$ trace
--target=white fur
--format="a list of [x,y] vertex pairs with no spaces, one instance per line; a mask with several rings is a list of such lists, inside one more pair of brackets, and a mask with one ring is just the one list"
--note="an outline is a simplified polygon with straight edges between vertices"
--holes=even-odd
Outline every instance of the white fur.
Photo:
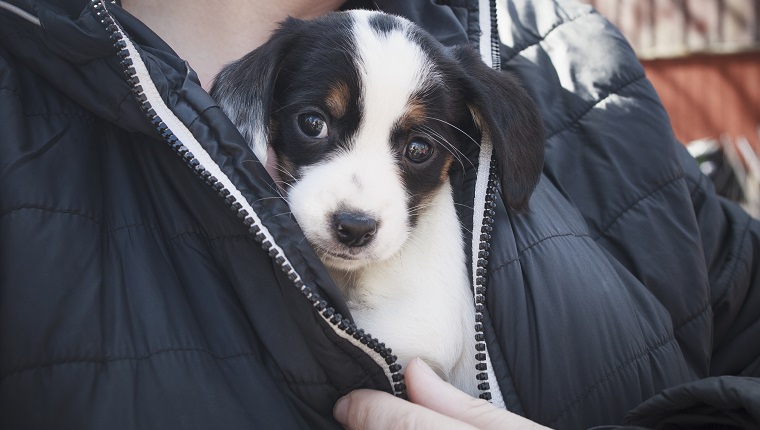
[[[408,236],[406,205],[406,194],[399,178],[397,168],[391,157],[385,142],[378,142],[375,147],[365,144],[362,148],[347,152],[329,160],[304,169],[300,180],[291,187],[287,197],[291,210],[309,241],[317,250],[326,265],[347,270],[353,270],[375,261],[388,259],[396,253]],[[332,214],[339,208],[359,210],[372,216],[380,222],[375,238],[350,260],[332,257],[330,253],[341,252],[345,247],[334,238],[332,227]]]
[[357,325],[390,346],[399,357],[399,363],[405,366],[413,357],[420,357],[449,382],[472,395],[478,395],[475,365],[473,300],[469,287],[459,222],[454,208],[450,185],[446,183],[434,196],[428,209],[421,215],[415,228],[403,246],[393,258],[375,263],[354,271],[331,269],[331,275],[342,288]]
[[[463,243],[450,185],[446,182],[430,196],[429,204],[420,214],[413,229],[407,211],[407,195],[396,160],[389,145],[392,126],[405,113],[410,96],[424,86],[426,81],[437,78],[423,51],[406,36],[404,30],[378,36],[368,24],[369,12],[353,13],[356,20],[353,31],[358,49],[357,65],[363,84],[363,118],[350,149],[333,155],[321,162],[302,169],[300,178],[288,191],[287,199],[294,215],[345,295],[356,324],[391,347],[403,366],[413,357],[421,357],[442,376],[461,389],[473,395],[478,395],[475,365],[474,308],[466,267]],[[378,220],[378,229],[373,240],[365,247],[353,249],[352,255],[346,255],[346,247],[335,240],[332,225],[332,214],[338,209],[348,209],[368,214]],[[346,258],[335,257],[340,251]]]

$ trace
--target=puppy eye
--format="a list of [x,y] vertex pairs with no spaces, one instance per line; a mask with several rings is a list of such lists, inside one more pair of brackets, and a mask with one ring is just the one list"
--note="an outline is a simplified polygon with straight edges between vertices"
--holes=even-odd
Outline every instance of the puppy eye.
[[433,146],[429,143],[423,140],[415,139],[410,142],[407,146],[405,150],[405,156],[411,161],[415,163],[421,163],[427,160],[432,155],[433,151]]
[[326,138],[328,135],[328,129],[326,121],[320,114],[313,112],[309,112],[298,115],[297,122],[300,129],[306,136],[313,138]]

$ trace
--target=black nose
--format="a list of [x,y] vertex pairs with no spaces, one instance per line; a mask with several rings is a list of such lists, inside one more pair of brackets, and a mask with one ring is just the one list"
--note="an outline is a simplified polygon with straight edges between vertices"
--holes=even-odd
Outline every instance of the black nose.
[[342,243],[350,247],[358,247],[363,246],[372,240],[377,230],[377,221],[371,217],[361,213],[344,212],[340,212],[333,215],[333,222],[336,238]]

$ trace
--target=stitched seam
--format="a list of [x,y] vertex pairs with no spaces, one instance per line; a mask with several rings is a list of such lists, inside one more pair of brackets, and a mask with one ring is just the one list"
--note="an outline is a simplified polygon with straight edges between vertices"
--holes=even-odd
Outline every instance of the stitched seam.
[[521,53],[527,49],[531,47],[539,44],[546,39],[546,37],[558,28],[564,25],[572,22],[578,19],[588,16],[597,14],[592,10],[581,14],[571,17],[566,20],[556,23],[551,27],[547,31],[547,32],[540,36],[538,40],[533,41],[521,47],[515,47],[515,52],[509,57],[504,58],[501,62],[506,63],[512,60]]
[[6,87],[0,87],[0,91],[5,91],[9,92],[14,95],[18,97],[20,97],[20,92],[18,88]]
[[[735,278],[736,270],[737,272],[741,260],[738,258],[734,258],[733,261],[728,262],[721,272],[722,273],[727,270],[729,266],[733,266],[726,282],[729,284],[718,296],[710,300],[709,306],[713,306],[724,299],[727,294],[737,285],[735,282],[730,282]],[[684,179],[695,186],[694,190],[691,192],[692,202],[694,199],[695,195],[699,194],[703,198],[706,193],[704,189],[706,180],[708,180],[706,175],[700,175],[696,182],[692,177],[684,176]],[[748,219],[743,229],[739,242],[740,244],[746,241],[746,238],[749,232],[751,221]],[[731,256],[735,256],[734,252]]]
[[[187,235],[195,235],[207,240],[217,240],[235,238],[241,238],[250,239],[248,235],[243,233],[239,234],[222,235],[218,236],[209,236],[201,232],[190,230],[168,234],[158,227],[147,224],[137,223],[118,227],[104,231],[105,234],[115,233],[121,230],[139,227],[143,227],[147,230],[155,231],[161,234],[165,239],[170,240]],[[30,205],[14,208],[0,214],[0,220],[10,213],[23,210],[37,210],[52,213],[78,216],[88,220],[97,225],[101,224],[100,220],[85,214],[71,210],[48,208],[37,206]]]
[[[115,104],[116,108],[116,112],[120,117],[116,121],[120,122],[122,114],[122,107],[126,103],[135,102],[134,95],[130,91],[126,91],[124,96]],[[107,59],[101,60],[108,65]]]
[[495,272],[512,263],[520,259],[521,255],[523,254],[532,248],[548,240],[557,238],[568,237],[572,237],[581,238],[586,237],[590,238],[589,234],[567,233],[561,234],[556,234],[545,237],[534,242],[530,244],[518,251],[518,255],[511,259],[506,261],[492,269],[490,268],[491,272]]
[[570,122],[563,125],[557,130],[553,132],[546,137],[547,141],[559,134],[563,133],[577,124],[598,105],[612,96],[617,95],[627,87],[645,79],[647,75],[644,74],[640,75],[636,75],[620,84],[619,86],[612,90],[601,98],[597,100],[579,115],[570,121]]
[[[96,365],[105,365],[116,362],[125,361],[141,361],[151,359],[155,356],[168,353],[176,353],[199,352],[204,353],[216,360],[225,360],[234,359],[247,356],[252,357],[257,356],[252,352],[244,352],[223,356],[219,356],[206,349],[198,348],[172,348],[164,350],[156,351],[144,356],[95,359],[62,360],[41,365],[23,368],[15,369],[4,375],[0,379],[1,382],[10,377],[20,373],[63,365],[91,364]],[[284,378],[272,377],[273,380],[286,383],[290,385],[307,386],[329,386],[338,391],[337,387],[328,381],[321,382],[313,381],[315,382],[307,381],[301,382]],[[373,377],[368,376],[361,382],[364,383]]]
[[272,379],[277,382],[284,383],[290,386],[309,387],[322,387],[327,386],[332,388],[336,391],[339,391],[336,386],[328,381],[308,381],[302,382],[294,381],[279,377],[273,377]]
[[37,210],[46,212],[79,216],[99,225],[100,224],[100,220],[96,218],[74,210],[51,208],[41,206],[31,205],[23,205],[0,213],[0,220],[6,216],[14,212],[24,210]]
[[249,235],[244,233],[215,236],[209,236],[204,233],[192,230],[189,230],[168,234],[159,227],[148,224],[140,223],[121,226],[105,231],[104,233],[109,234],[117,232],[122,230],[136,228],[143,228],[143,229],[159,233],[164,239],[171,240],[176,239],[182,236],[191,235],[195,235],[207,240],[217,240],[235,238],[241,238],[250,239]]
[[649,191],[633,201],[630,205],[625,208],[600,230],[599,234],[592,238],[597,241],[608,232],[619,220],[623,216],[644,201],[650,198],[667,187],[677,182],[684,177],[682,172],[678,172],[675,177],[667,179],[662,183],[657,185]]
[[[725,289],[719,296],[712,300],[710,304],[711,306],[723,300],[725,297],[737,284],[736,282],[732,282],[735,278],[735,274],[738,269],[740,261],[743,261],[733,252],[734,261],[731,262],[732,267],[733,266],[726,282],[729,284]],[[751,224],[751,219],[748,219],[745,225],[740,239],[738,242],[740,245],[745,242],[746,238],[749,233],[749,229]]]
[[688,316],[683,319],[678,321],[674,321],[674,331],[677,331],[700,317],[711,308],[712,304],[709,300],[693,314]]
[[704,195],[705,182],[707,179],[707,175],[700,175],[696,181],[692,177],[684,175],[684,180],[693,186],[693,189],[690,190],[690,195],[693,202],[697,194]]
[[84,121],[92,122],[92,117],[86,113],[82,112],[73,111],[71,112],[56,112],[34,113],[23,113],[24,117],[29,118],[42,117],[46,118],[53,117],[69,117],[78,118]]
[[[286,379],[281,377],[273,377],[274,381],[286,383],[290,386],[307,387],[319,387],[326,386],[330,387],[342,395],[343,395],[339,387],[329,381],[317,382],[319,381],[306,381],[302,382],[291,380]],[[364,386],[366,383],[375,378],[372,376],[365,376],[358,384],[358,386]]]
[[548,420],[549,426],[552,426],[574,406],[587,398],[602,384],[606,382],[626,368],[643,357],[648,355],[660,348],[676,340],[672,334],[668,334],[643,351],[636,354],[621,363],[602,377],[601,379],[587,387],[580,396],[570,402],[555,416]]
[[80,364],[103,365],[125,361],[142,361],[151,359],[156,356],[168,353],[182,353],[195,352],[204,353],[217,360],[224,360],[233,359],[246,356],[255,356],[254,352],[244,352],[222,356],[213,353],[207,349],[201,348],[170,348],[152,352],[141,356],[109,357],[98,359],[94,358],[88,359],[88,358],[56,360],[36,365],[21,367],[11,370],[0,377],[0,382],[10,377],[20,373],[64,365],[75,365]]
[[17,30],[19,31],[15,31],[8,33],[7,32],[4,36],[0,36],[0,41],[10,40],[12,38],[17,38],[20,36],[26,36],[28,37],[32,32],[33,31],[25,30]]

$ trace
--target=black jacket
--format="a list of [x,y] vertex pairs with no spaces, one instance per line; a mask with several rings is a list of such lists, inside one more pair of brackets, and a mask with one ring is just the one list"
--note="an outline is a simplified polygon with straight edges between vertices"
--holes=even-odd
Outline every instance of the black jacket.
[[[334,401],[359,386],[403,393],[403,383],[389,347],[352,327],[344,301],[291,217],[241,136],[199,85],[193,72],[150,30],[111,2],[15,0],[0,6],[0,428],[331,428]],[[458,200],[476,210],[461,212],[466,231],[493,220],[482,247],[490,247],[485,276],[485,336],[496,381],[491,380],[493,395],[511,410],[554,428],[631,424],[650,426],[667,423],[760,426],[760,275],[760,225],[735,206],[716,197],[709,183],[673,136],[666,113],[624,38],[591,8],[567,1],[511,0],[497,17],[501,39],[490,47],[492,10],[479,10],[479,0],[439,2],[377,1],[384,10],[408,16],[446,43],[478,44],[486,58],[517,74],[540,106],[547,133],[545,174],[531,200],[531,214],[511,214],[497,198],[493,214],[482,217],[485,196],[476,191],[476,169],[456,178]]]

